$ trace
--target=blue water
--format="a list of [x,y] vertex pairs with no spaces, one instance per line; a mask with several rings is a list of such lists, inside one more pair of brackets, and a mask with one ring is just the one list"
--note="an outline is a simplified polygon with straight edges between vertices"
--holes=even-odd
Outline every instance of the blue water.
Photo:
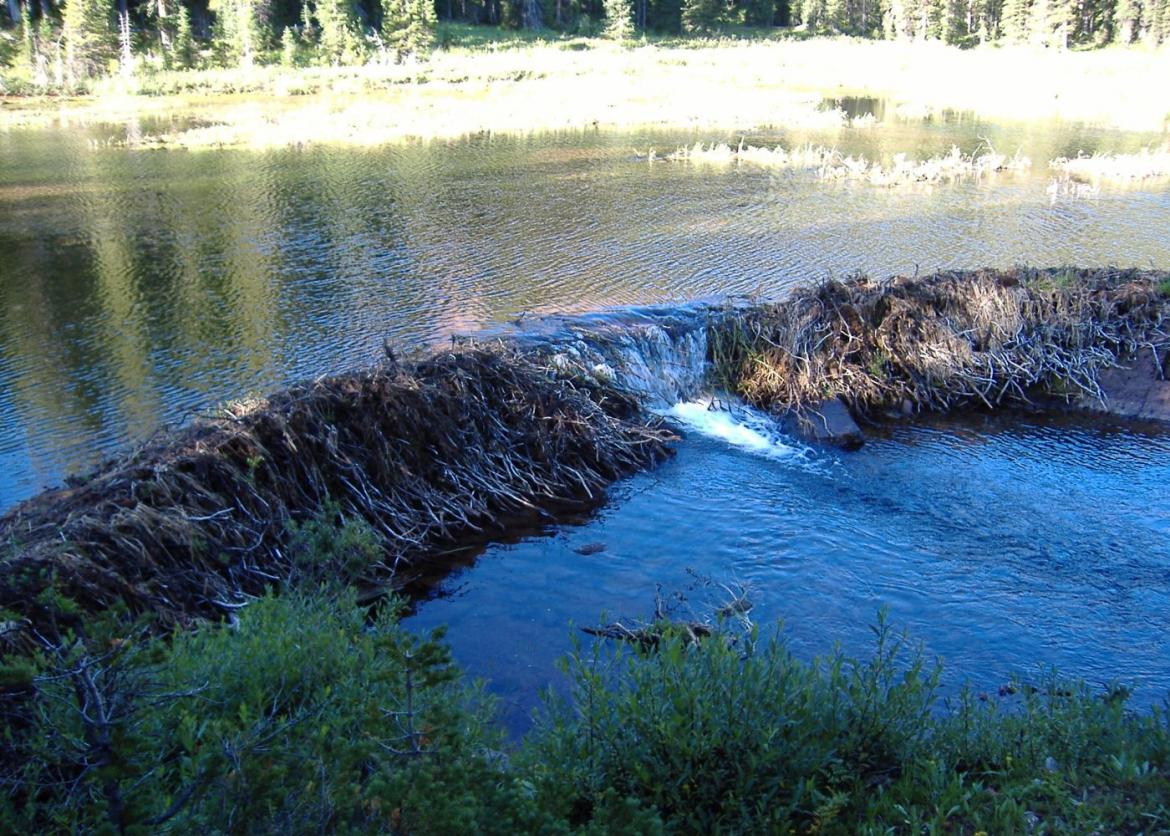
[[[611,501],[591,522],[489,549],[474,566],[450,577],[407,623],[419,629],[447,622],[456,657],[473,675],[487,677],[512,731],[523,732],[541,689],[560,681],[554,661],[569,650],[574,626],[651,617],[658,587],[679,618],[706,619],[729,597],[720,584],[749,589],[752,621],[765,627],[780,621],[791,648],[807,659],[839,646],[850,655],[868,654],[879,608],[944,662],[944,693],[954,693],[964,684],[991,694],[1015,675],[1038,683],[1049,666],[1098,687],[1117,680],[1134,688],[1134,706],[1150,706],[1170,694],[1170,500],[1170,434],[1149,427],[1008,414],[893,426],[875,437],[858,453],[813,450],[763,430],[764,444],[711,425],[689,430],[673,461],[614,487]],[[597,542],[606,550],[587,556],[574,550]]]

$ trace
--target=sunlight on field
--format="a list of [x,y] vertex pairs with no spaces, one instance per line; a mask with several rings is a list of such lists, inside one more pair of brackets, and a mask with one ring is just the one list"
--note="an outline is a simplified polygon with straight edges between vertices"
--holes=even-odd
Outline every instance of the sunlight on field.
[[774,127],[833,128],[846,125],[843,113],[817,109],[821,97],[854,94],[890,98],[903,114],[926,116],[946,109],[972,111],[987,117],[1014,120],[1058,118],[1135,131],[1163,131],[1170,120],[1170,93],[1161,80],[1170,77],[1170,52],[1112,49],[1084,52],[989,47],[964,51],[936,44],[909,44],[836,38],[805,41],[714,41],[664,46],[645,43],[628,48],[605,41],[580,39],[440,51],[428,63],[294,70],[266,67],[243,71],[173,72],[133,81],[106,80],[89,99],[6,104],[0,111],[0,125],[114,121],[138,114],[180,114],[203,123],[195,130],[147,138],[148,144],[190,147],[298,145],[310,142],[373,144],[413,137],[448,137],[483,131],[517,132],[584,127],[698,127],[733,131]]

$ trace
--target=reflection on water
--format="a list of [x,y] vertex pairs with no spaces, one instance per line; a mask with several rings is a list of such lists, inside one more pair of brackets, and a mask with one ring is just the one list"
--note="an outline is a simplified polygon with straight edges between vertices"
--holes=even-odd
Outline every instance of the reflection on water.
[[1170,192],[1164,189],[1050,203],[1042,160],[1084,149],[1127,150],[1144,140],[1071,127],[1005,127],[961,120],[888,122],[879,128],[822,135],[750,135],[750,144],[813,141],[880,158],[902,150],[919,157],[942,153],[955,141],[969,154],[984,137],[1006,152],[1021,148],[1039,162],[1035,174],[921,192],[818,183],[806,173],[639,163],[635,152],[733,136],[572,134],[356,149],[176,153],[89,147],[116,132],[112,127],[0,133],[0,469],[0,508],[193,411],[287,381],[368,363],[386,337],[414,347],[527,312],[649,302],[728,292],[776,294],[792,284],[863,270],[876,274],[1015,263],[1170,265]]
[[[999,415],[897,427],[853,454],[820,453],[815,468],[803,457],[783,457],[726,442],[720,424],[703,425],[709,436],[691,430],[675,460],[618,486],[615,500],[590,524],[491,549],[473,569],[451,578],[408,623],[420,629],[445,623],[458,660],[500,695],[509,727],[522,732],[541,690],[558,679],[553,662],[570,649],[570,626],[651,616],[658,584],[668,598],[681,591],[696,617],[709,616],[728,595],[695,577],[749,586],[753,621],[764,626],[782,620],[789,645],[803,658],[830,652],[836,642],[850,655],[866,655],[879,607],[945,662],[944,690],[952,694],[962,683],[992,693],[1015,674],[1038,683],[1045,665],[1098,686],[1117,680],[1135,687],[1134,706],[1147,707],[1170,695],[1170,512],[1163,491],[1170,478],[1170,435],[1091,423]],[[593,541],[605,543],[605,551],[585,555],[574,550]]]

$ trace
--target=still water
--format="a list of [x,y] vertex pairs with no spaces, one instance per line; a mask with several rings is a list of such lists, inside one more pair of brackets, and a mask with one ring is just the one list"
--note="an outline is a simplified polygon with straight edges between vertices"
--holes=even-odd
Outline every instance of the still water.
[[612,501],[590,522],[489,549],[474,567],[448,578],[407,623],[421,630],[446,623],[457,660],[499,696],[509,729],[522,733],[543,689],[561,680],[554,662],[570,650],[573,628],[617,620],[627,625],[652,618],[657,592],[682,620],[706,620],[743,587],[754,606],[749,617],[765,631],[783,621],[782,634],[796,654],[807,659],[840,648],[861,659],[872,651],[871,626],[884,606],[892,622],[944,662],[943,694],[952,696],[965,684],[996,699],[998,688],[1015,677],[1042,686],[1050,669],[1100,688],[1116,681],[1133,688],[1133,705],[1146,708],[1170,696],[1170,507],[1164,492],[1170,481],[1170,435],[1161,430],[1082,419],[1056,419],[1007,414],[895,425],[882,431],[857,453],[812,450],[767,430],[764,422],[683,407],[672,412],[687,436],[672,461],[615,487]]
[[969,154],[986,141],[1009,153],[1018,149],[1035,160],[1032,174],[924,190],[818,183],[812,173],[638,161],[651,146],[663,153],[695,140],[738,142],[739,135],[573,133],[352,149],[173,152],[105,147],[128,131],[166,128],[148,123],[0,133],[0,510],[147,436],[161,423],[290,381],[364,364],[376,357],[386,336],[409,349],[528,312],[674,300],[720,293],[778,294],[790,285],[863,270],[879,276],[954,267],[1064,264],[1170,266],[1170,189],[1104,190],[1092,200],[1049,200],[1047,159],[1080,151],[1133,150],[1155,139],[1066,125],[995,125],[964,117],[898,121],[877,102],[854,102],[851,111],[877,110],[877,127],[828,133],[747,135],[752,144],[815,142],[882,159],[900,151],[919,158],[946,152],[954,142]]

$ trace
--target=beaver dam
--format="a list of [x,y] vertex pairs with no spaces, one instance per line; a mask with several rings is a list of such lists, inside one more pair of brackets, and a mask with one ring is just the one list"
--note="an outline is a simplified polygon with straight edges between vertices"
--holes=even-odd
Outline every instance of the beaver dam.
[[[339,573],[371,595],[408,587],[443,570],[459,554],[495,538],[595,509],[613,481],[653,466],[670,455],[687,412],[668,408],[714,391],[725,402],[737,397],[807,438],[856,446],[863,432],[890,417],[1008,406],[1114,408],[1137,416],[1158,417],[1167,403],[1162,379],[1170,343],[1170,273],[1131,270],[1020,270],[947,273],[877,282],[863,277],[804,288],[777,302],[723,301],[543,320],[464,340],[430,356],[398,361],[390,350],[378,366],[309,382],[265,398],[235,403],[101,467],[85,478],[22,503],[0,520],[5,551],[0,591],[8,647],[26,647],[98,611],[151,612],[162,626],[228,617],[269,585]],[[310,522],[324,519],[343,547],[335,565],[306,565],[298,548]],[[362,520],[375,541],[347,537],[353,520]]]

